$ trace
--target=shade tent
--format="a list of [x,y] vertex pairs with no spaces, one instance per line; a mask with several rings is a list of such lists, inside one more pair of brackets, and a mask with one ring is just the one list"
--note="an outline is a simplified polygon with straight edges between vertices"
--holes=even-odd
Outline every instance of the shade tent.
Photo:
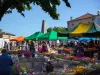
[[38,40],[67,40],[67,37],[59,37],[57,36],[57,32],[53,30],[52,30],[48,32],[38,38]]
[[73,31],[65,33],[60,33],[60,35],[62,35],[64,37],[99,37],[100,35],[100,26],[94,23],[84,24],[80,23]]
[[61,40],[68,40],[68,37],[59,37],[56,39]]
[[69,37],[69,33],[71,32],[65,32],[61,33],[63,32],[58,32],[57,35],[59,37]]
[[49,31],[51,32],[46,33],[38,38],[38,40],[57,40],[57,32],[53,30]]
[[83,36],[88,37],[95,37],[100,38],[100,32],[98,30],[97,32],[93,32],[89,33],[90,32],[86,33],[83,33]]
[[37,32],[29,36],[24,38],[24,40],[38,40],[38,37],[44,34],[41,32]]
[[100,37],[100,26],[95,23],[94,22],[91,28],[92,29],[89,29],[87,33],[83,33],[84,36],[89,37]]
[[24,37],[23,36],[19,36],[19,37],[12,39],[9,40],[12,41],[18,41],[19,42],[24,41]]
[[79,24],[77,28],[72,32],[68,35],[71,37],[78,37],[76,36],[80,37],[83,36],[82,33],[87,33],[90,28],[91,28],[92,24]]

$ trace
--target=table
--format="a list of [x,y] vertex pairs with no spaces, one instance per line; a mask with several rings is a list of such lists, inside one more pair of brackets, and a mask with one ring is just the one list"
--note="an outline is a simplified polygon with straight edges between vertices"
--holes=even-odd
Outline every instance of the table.
[[88,57],[94,57],[94,53],[97,53],[97,49],[95,49],[95,50],[91,48],[92,49],[88,49],[84,51],[84,55]]

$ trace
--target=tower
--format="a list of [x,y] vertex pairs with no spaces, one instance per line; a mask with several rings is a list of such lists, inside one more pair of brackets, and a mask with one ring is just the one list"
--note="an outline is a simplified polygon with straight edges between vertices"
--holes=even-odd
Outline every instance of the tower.
[[42,21],[42,25],[41,32],[43,32],[45,34],[47,32],[46,25],[46,21],[44,20]]

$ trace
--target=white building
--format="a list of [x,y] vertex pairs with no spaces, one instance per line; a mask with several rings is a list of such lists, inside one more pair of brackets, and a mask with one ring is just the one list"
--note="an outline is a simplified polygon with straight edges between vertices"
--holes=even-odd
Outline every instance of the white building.
[[4,46],[4,42],[6,41],[8,43],[10,39],[15,38],[15,35],[13,34],[2,31],[2,29],[0,29],[0,48],[3,48]]

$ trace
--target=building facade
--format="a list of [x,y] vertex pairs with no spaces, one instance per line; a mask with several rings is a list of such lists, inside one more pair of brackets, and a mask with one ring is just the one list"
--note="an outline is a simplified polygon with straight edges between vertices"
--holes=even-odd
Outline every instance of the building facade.
[[0,48],[3,48],[4,47],[4,43],[7,42],[8,43],[10,39],[16,38],[15,37],[15,35],[7,32],[2,31],[2,29],[0,29]]
[[88,13],[86,13],[86,14],[74,19],[71,18],[70,21],[67,22],[68,24],[67,23],[68,27],[69,32],[70,31],[75,27],[78,25],[80,24],[78,23],[87,23],[85,24],[94,22],[94,19],[95,15]]
[[2,31],[2,29],[0,29],[0,38],[9,39],[15,38],[15,35],[7,32]]

